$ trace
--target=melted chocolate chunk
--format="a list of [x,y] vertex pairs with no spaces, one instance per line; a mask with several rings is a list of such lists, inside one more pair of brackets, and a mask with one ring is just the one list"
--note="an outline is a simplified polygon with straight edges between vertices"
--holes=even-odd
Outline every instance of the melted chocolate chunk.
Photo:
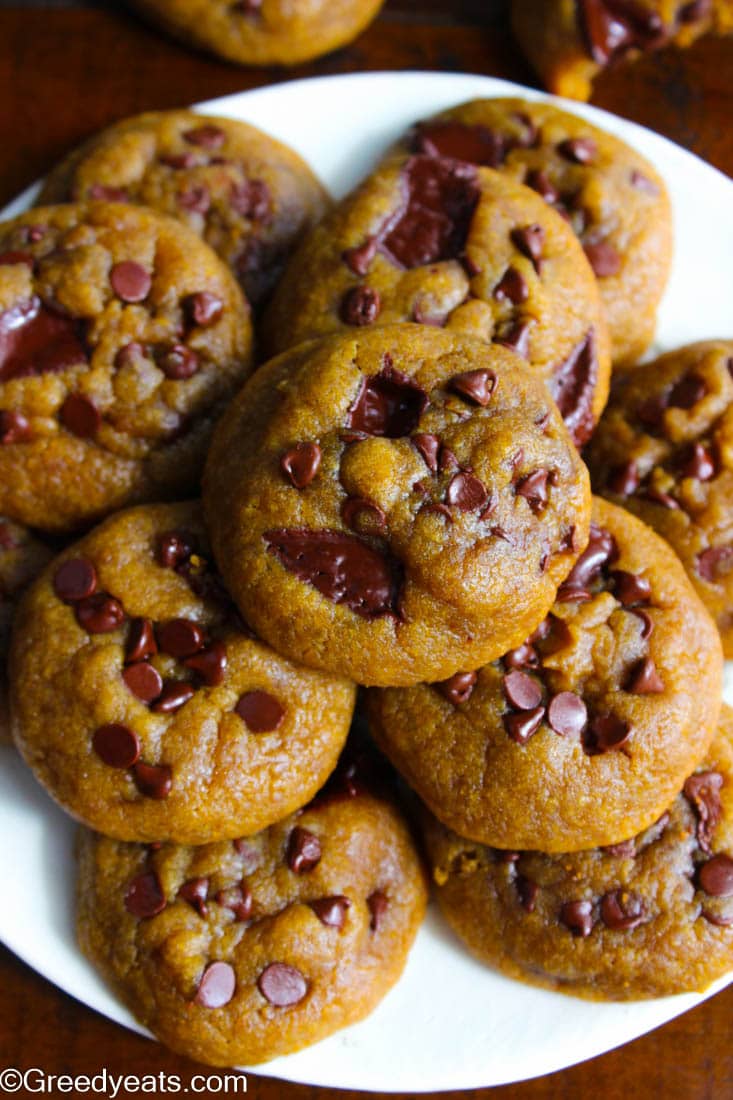
[[39,298],[34,297],[29,300],[15,304],[0,314],[0,383],[11,379],[61,371],[69,367],[88,362],[88,354],[82,342],[80,323],[53,311],[41,302]]
[[594,427],[593,399],[598,379],[598,365],[594,330],[591,328],[575,346],[564,361],[555,367],[550,383],[550,391],[557,404],[562,417],[576,445],[580,446],[589,439]]
[[720,795],[724,780],[720,773],[713,771],[707,771],[690,776],[685,783],[683,790],[684,795],[693,807],[697,818],[696,834],[699,845],[704,852],[710,854],[712,836],[721,818],[722,810]]
[[434,157],[442,157],[486,167],[497,168],[503,163],[507,150],[507,142],[505,137],[480,124],[474,125],[450,120],[419,123],[415,129],[412,140],[412,150],[416,153]]
[[408,436],[415,428],[428,403],[427,393],[411,378],[387,364],[377,375],[364,378],[356,399],[349,411],[347,428],[370,435],[398,438]]
[[398,610],[402,578],[399,563],[385,552],[380,552],[359,537],[332,530],[279,529],[266,532],[264,538],[268,548],[286,569],[303,581],[312,585],[325,597],[337,604],[344,604],[357,614],[369,620],[385,615],[400,617]]

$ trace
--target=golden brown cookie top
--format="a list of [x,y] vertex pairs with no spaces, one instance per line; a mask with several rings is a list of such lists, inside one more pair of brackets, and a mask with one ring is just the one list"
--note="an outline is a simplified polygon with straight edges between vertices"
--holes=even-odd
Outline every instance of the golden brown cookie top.
[[[509,636],[518,644],[542,617],[587,538],[589,501],[586,472],[544,387],[515,354],[454,333],[416,325],[394,325],[302,345],[260,369],[222,419],[206,466],[205,503],[215,554],[232,593],[249,622],[281,652],[310,666],[336,670],[362,683],[406,683],[446,677],[483,653],[498,655]],[[514,600],[520,576],[522,596]]]
[[347,735],[354,704],[354,687],[342,680],[295,666],[254,638],[237,613],[212,565],[206,536],[197,504],[145,506],[117,514],[55,559],[27,593],[16,617],[11,665],[13,733],[20,750],[42,784],[69,813],[98,831],[127,840],[174,840],[196,843],[257,831],[303,804],[318,790],[334,766]]

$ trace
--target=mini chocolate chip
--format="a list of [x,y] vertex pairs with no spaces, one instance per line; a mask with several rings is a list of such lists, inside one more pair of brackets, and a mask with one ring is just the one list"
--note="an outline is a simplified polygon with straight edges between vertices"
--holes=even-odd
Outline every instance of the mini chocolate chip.
[[150,765],[138,760],[133,767],[133,775],[136,786],[142,795],[157,800],[162,800],[168,797],[172,787],[172,768],[167,765]]
[[185,681],[178,681],[169,679],[165,681],[161,692],[157,699],[151,704],[151,710],[157,713],[172,713],[178,710],[190,700],[195,693],[193,686]]
[[630,461],[624,465],[616,467],[610,471],[607,481],[607,487],[612,492],[624,496],[630,496],[639,488],[640,480],[636,464],[634,461]]
[[590,138],[569,138],[558,143],[557,148],[558,153],[565,159],[574,163],[586,165],[592,163],[598,155],[598,148],[596,142]]
[[436,435],[429,433],[419,433],[411,437],[411,441],[418,451],[425,462],[429,470],[434,473],[437,471],[438,467],[437,457],[440,446],[440,441]]
[[379,534],[386,528],[386,516],[383,510],[375,503],[365,498],[349,497],[341,505],[341,515],[345,524],[354,530],[366,534]]
[[560,921],[575,935],[585,938],[591,934],[594,924],[592,910],[592,903],[588,900],[580,900],[564,903],[560,911]]
[[219,685],[223,682],[227,665],[227,658],[226,649],[223,643],[219,641],[214,641],[205,646],[195,654],[182,661],[185,667],[196,672],[206,686],[214,687]]
[[166,900],[159,877],[155,871],[146,871],[135,877],[130,883],[127,889],[124,900],[125,908],[130,914],[140,919],[149,919],[163,911],[166,906]]
[[594,755],[620,749],[628,740],[632,731],[630,725],[615,715],[609,714],[607,715],[599,715],[592,719],[583,736],[583,743],[584,749],[588,755]]
[[531,260],[535,269],[539,274],[545,239],[545,231],[538,223],[516,228],[510,234],[512,242],[521,253]]
[[516,494],[527,499],[533,512],[538,513],[542,511],[548,502],[547,484],[549,475],[547,469],[538,469],[520,479],[516,484],[515,489]]
[[92,595],[97,589],[97,578],[96,571],[93,565],[88,559],[80,558],[73,558],[65,561],[58,567],[54,575],[53,582],[54,591],[59,598],[66,602],[74,602]]
[[110,284],[116,295],[123,301],[129,303],[139,303],[147,297],[152,284],[151,276],[140,264],[134,261],[123,261],[112,266],[109,275]]
[[727,928],[733,926],[733,914],[729,917],[722,915],[716,914],[709,910],[703,909],[700,914],[703,918],[714,926]]
[[302,489],[311,483],[316,475],[320,466],[322,455],[320,446],[312,442],[299,442],[282,454],[280,460],[280,467],[295,488]]
[[600,574],[604,566],[618,556],[618,550],[613,536],[606,530],[593,523],[591,523],[589,543],[580,556],[563,584],[562,588],[584,588],[594,581]]
[[511,669],[534,668],[538,667],[540,662],[538,652],[530,645],[526,643],[506,653],[502,659],[505,668]]
[[200,364],[197,352],[183,344],[175,343],[175,344],[156,349],[155,359],[158,366],[168,378],[175,381],[188,379],[198,372]]
[[649,614],[641,608],[634,608],[630,610],[640,620],[642,625],[640,635],[643,640],[647,639],[652,633],[654,626],[653,622]]
[[371,916],[370,925],[370,929],[375,932],[379,930],[385,915],[389,907],[389,902],[387,896],[381,890],[377,890],[368,896],[367,903]]
[[536,905],[536,900],[539,893],[539,885],[530,879],[522,875],[518,875],[515,882],[515,885],[521,906],[529,913],[534,912]]
[[90,634],[107,633],[118,629],[125,620],[125,612],[119,601],[104,592],[98,592],[76,602],[75,607],[76,618],[80,626]]
[[208,914],[208,908],[206,904],[209,887],[209,879],[206,877],[199,877],[187,881],[179,888],[178,895],[190,904],[196,911],[200,917],[205,918]]
[[378,318],[381,308],[381,301],[379,292],[367,286],[356,286],[348,290],[343,297],[340,308],[340,318],[346,324],[359,327],[373,324]]
[[126,644],[125,655],[126,662],[131,663],[142,661],[156,654],[158,650],[151,620],[143,618],[137,618],[131,621]]
[[688,477],[703,481],[708,481],[715,477],[716,467],[711,451],[699,442],[695,442],[681,454],[678,466],[679,472],[682,477]]
[[567,737],[580,737],[587,723],[587,708],[583,699],[575,693],[570,691],[564,691],[553,696],[548,706],[548,723],[557,734]]
[[201,327],[207,327],[217,322],[222,316],[224,304],[220,297],[208,291],[201,291],[188,296],[184,302],[184,308],[189,322]]
[[641,575],[622,570],[612,570],[609,577],[613,583],[615,596],[625,608],[629,608],[639,604],[647,604],[651,597],[651,586],[649,581]]
[[231,965],[222,961],[216,961],[208,964],[203,973],[194,999],[196,1004],[202,1007],[216,1009],[224,1006],[232,1000],[236,987],[236,975]]
[[615,275],[621,270],[622,258],[617,249],[608,241],[588,242],[583,246],[586,257],[596,277],[603,278]]
[[283,963],[272,963],[264,969],[257,979],[257,986],[263,997],[272,1005],[276,1007],[287,1007],[297,1004],[306,996],[308,989],[307,981],[301,972],[294,967]]
[[163,686],[163,681],[161,675],[152,665],[145,661],[141,661],[130,665],[122,670],[122,678],[128,688],[137,698],[146,703],[151,703],[160,696]]
[[633,168],[630,175],[630,184],[637,189],[652,195],[659,195],[659,188],[657,184],[647,176]]
[[493,297],[498,301],[507,301],[517,305],[527,300],[529,293],[528,285],[522,274],[513,267],[509,267],[504,274],[494,290]]
[[92,743],[95,753],[108,766],[118,768],[128,768],[137,762],[140,752],[140,745],[139,740],[135,732],[125,725],[118,723],[111,723],[99,727],[92,736]]
[[162,652],[178,659],[189,657],[201,650],[205,643],[205,633],[202,627],[191,619],[176,618],[158,626],[157,631],[157,638],[159,647]]
[[330,927],[334,927],[340,930],[344,924],[347,910],[351,905],[350,899],[342,895],[335,895],[317,899],[308,903],[322,924]]
[[482,407],[486,407],[490,401],[496,386],[496,376],[493,371],[485,369],[478,369],[461,373],[452,377],[448,384],[450,389],[473,403]]
[[603,895],[600,904],[600,915],[604,924],[611,930],[629,930],[634,928],[645,921],[648,915],[643,900],[637,895],[620,888]]
[[505,332],[501,332],[501,334],[494,339],[494,342],[511,350],[523,358],[528,359],[529,355],[529,336],[532,323],[529,319],[522,321],[518,321],[514,324]]
[[525,745],[537,731],[545,715],[545,706],[538,706],[531,710],[504,714],[503,721],[506,731],[511,738],[519,745]]
[[0,445],[9,445],[26,442],[30,439],[31,433],[29,421],[22,413],[6,409],[0,411]]
[[221,128],[212,124],[206,124],[184,131],[181,136],[188,143],[195,146],[213,150],[221,147],[226,139],[226,134]]
[[471,511],[483,507],[488,499],[488,493],[482,482],[472,474],[462,471],[453,477],[446,491],[445,500],[448,505],[456,507],[461,511]]
[[683,793],[694,809],[697,817],[697,827],[696,832],[698,843],[703,851],[710,854],[712,836],[720,820],[722,809],[720,794],[723,783],[723,775],[714,771],[706,771],[691,775],[684,784]]
[[682,377],[673,387],[667,399],[669,406],[687,410],[693,407],[703,399],[707,393],[707,386],[704,380],[695,374],[691,373]]
[[253,895],[245,883],[217,891],[215,900],[221,907],[229,909],[233,914],[236,922],[248,921],[252,915],[253,901]]
[[713,583],[733,569],[733,545],[728,545],[708,548],[697,555],[696,563],[697,571],[701,578],[709,582]]
[[549,178],[546,172],[540,169],[534,169],[529,172],[525,181],[526,185],[539,194],[544,200],[550,204],[556,204],[560,198],[560,193]]
[[98,432],[102,422],[101,414],[92,400],[84,395],[76,393],[68,395],[62,404],[59,413],[59,417],[63,425],[73,434],[80,438],[93,438]]
[[733,897],[733,858],[725,854],[716,854],[701,865],[698,871],[698,881],[702,890],[710,896],[715,897]]
[[633,694],[651,694],[660,693],[665,690],[665,686],[657,670],[654,661],[648,657],[641,660],[632,672],[626,690]]
[[467,702],[471,695],[478,678],[475,671],[469,672],[458,672],[448,679],[437,684],[437,688],[446,699],[454,705],[458,705]]
[[506,674],[503,678],[503,690],[506,698],[510,705],[519,710],[528,711],[538,707],[542,700],[542,687],[533,677],[522,671],[516,670]]
[[252,732],[270,732],[280,727],[285,715],[285,709],[277,699],[267,692],[255,689],[242,695],[234,708],[235,713],[240,716]]
[[170,531],[162,534],[158,537],[156,547],[156,558],[159,564],[166,568],[174,568],[189,559],[194,549],[192,538],[186,532],[176,531]]
[[292,872],[299,874],[311,871],[321,859],[322,851],[319,838],[314,834],[303,828],[296,826],[291,832],[289,837],[286,857],[288,866]]

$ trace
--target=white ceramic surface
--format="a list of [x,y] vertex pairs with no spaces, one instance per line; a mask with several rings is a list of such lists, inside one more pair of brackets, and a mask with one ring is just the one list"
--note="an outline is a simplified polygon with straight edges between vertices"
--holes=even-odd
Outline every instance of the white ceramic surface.
[[[504,978],[477,964],[463,949],[433,911],[418,936],[403,978],[369,1019],[302,1052],[256,1068],[257,1072],[305,1083],[367,1090],[416,1092],[470,1088],[512,1082],[554,1071],[608,1050],[650,1030],[699,1003],[702,997],[689,995],[633,1004],[597,1004],[534,989]],[[374,163],[383,149],[416,119],[475,96],[525,95],[537,99],[550,97],[493,78],[437,73],[376,73],[290,82],[201,104],[200,110],[248,120],[298,149],[337,197],[349,190]],[[0,938],[27,963],[73,996],[123,1025],[141,1030],[80,955],[73,933],[73,825],[47,798],[10,748],[0,748],[0,880],[9,885],[0,908]],[[656,349],[667,349],[695,339],[732,335],[733,184],[719,172],[658,135],[592,107],[567,102],[566,107],[624,138],[653,161],[667,182],[674,204],[676,243],[674,270],[660,313]],[[34,192],[30,188],[4,211],[5,215],[26,208]],[[733,703],[733,677],[729,670],[726,698]]]

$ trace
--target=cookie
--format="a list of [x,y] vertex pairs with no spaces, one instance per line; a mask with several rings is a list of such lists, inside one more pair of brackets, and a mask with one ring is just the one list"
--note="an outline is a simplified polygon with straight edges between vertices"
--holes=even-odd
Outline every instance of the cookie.
[[547,384],[578,444],[587,440],[606,402],[610,368],[609,341],[596,279],[572,229],[536,192],[493,170],[450,159],[417,155],[386,162],[307,236],[294,255],[263,319],[263,339],[271,352],[280,352],[300,341],[334,331],[351,332],[393,322],[414,321],[508,346],[527,360]]
[[589,544],[559,591],[552,612],[535,632],[501,659],[474,671],[462,671],[444,683],[370,693],[371,728],[377,742],[439,819],[465,837],[498,848],[565,852],[623,841],[649,825],[662,813],[706,751],[718,720],[722,682],[722,656],[715,628],[671,550],[651,530],[619,508],[596,499]]
[[621,374],[615,382],[612,399],[587,457],[597,491],[632,511],[651,526],[671,544],[719,628],[726,656],[733,657],[733,426],[733,341],[718,340],[696,343],[668,353],[632,371]]
[[251,369],[251,326],[247,304],[230,272],[212,251],[184,225],[139,207],[96,203],[38,208],[0,225],[0,514],[50,532],[76,529],[128,503],[178,495],[195,488],[215,418]]
[[251,304],[258,305],[272,290],[296,241],[322,217],[328,203],[326,193],[306,163],[292,150],[261,131],[241,121],[200,115],[185,110],[147,113],[117,123],[93,137],[63,160],[49,175],[38,198],[41,204],[102,199],[142,204],[176,218],[200,235],[235,272]]
[[142,14],[184,42],[201,47],[220,57],[244,65],[296,65],[313,59],[348,44],[360,34],[376,16],[385,0],[340,0],[336,5],[329,0],[241,0],[205,0],[133,0]]
[[298,1050],[368,1015],[400,976],[426,907],[426,885],[420,862],[405,824],[391,802],[351,787],[338,796],[329,797],[249,838],[191,848],[170,844],[155,848],[122,843],[84,831],[80,838],[77,929],[81,949],[143,1025],[175,1051],[213,1065],[252,1064]]
[[16,605],[21,593],[40,572],[52,557],[52,550],[29,530],[9,520],[0,517],[0,743],[10,741],[9,717],[7,692],[6,664],[10,642],[12,623]]
[[537,852],[504,852],[470,844],[433,820],[426,820],[427,846],[439,903],[449,924],[477,958],[516,978],[562,992],[597,999],[633,1000],[701,990],[733,968],[733,712],[724,706],[717,733],[703,763],[686,780],[681,791],[658,821],[626,843],[570,854],[548,855]]
[[24,597],[16,615],[11,654],[11,704],[13,735],[24,758],[49,793],[73,816],[100,832],[125,841],[172,841],[195,844],[252,833],[291,813],[314,795],[334,768],[346,738],[354,706],[354,686],[332,676],[294,666],[256,639],[238,617],[212,565],[198,504],[143,506],[116,514],[54,560]]
[[729,34],[733,29],[733,3],[729,0],[588,0],[513,0],[511,10],[512,27],[523,51],[550,92],[569,98],[583,100],[590,98],[593,78],[606,67],[628,57],[655,50],[670,44],[684,48],[706,33]]
[[611,353],[614,364],[634,363],[647,348],[654,335],[657,308],[669,275],[672,252],[672,211],[664,183],[651,164],[623,141],[549,103],[514,98],[473,100],[417,124],[397,148],[398,153],[448,157],[496,169],[533,189],[566,218],[578,237],[596,276],[611,337]]
[[551,607],[555,592],[587,540],[590,502],[586,471],[544,386],[512,351],[427,326],[405,324],[368,329],[299,346],[260,369],[230,407],[216,431],[205,474],[205,507],[215,555],[228,587],[248,622],[279,652],[302,664],[335,672],[365,684],[407,684],[443,678],[497,656],[526,637]]

